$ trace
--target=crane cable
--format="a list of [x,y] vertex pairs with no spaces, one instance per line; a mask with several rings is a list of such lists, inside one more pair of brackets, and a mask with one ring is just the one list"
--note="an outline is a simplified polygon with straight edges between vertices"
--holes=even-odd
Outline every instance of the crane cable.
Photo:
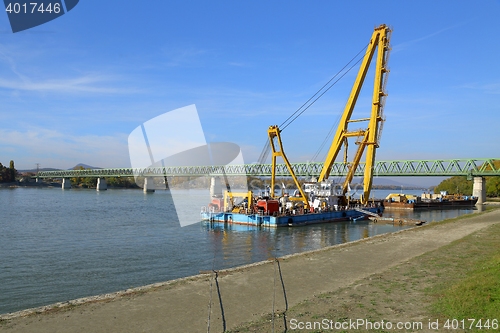
[[[345,66],[341,69],[311,97],[282,123],[279,127],[282,131],[287,127],[294,121],[310,107],[337,83],[360,62],[362,58],[358,59],[347,71],[344,71],[361,53],[367,49],[368,45],[360,50]],[[336,80],[329,86],[328,85],[339,75],[341,76]],[[319,94],[319,95],[316,99],[315,97]],[[309,103],[312,99],[313,101]]]
[[[282,123],[279,127],[281,132],[293,122],[338,82],[360,62],[362,58],[358,59],[348,70],[344,72],[344,71],[361,53],[367,49],[368,45],[366,45],[342,68],[327,82],[313,95],[304,103]],[[268,139],[266,141],[260,155],[257,163],[260,165],[266,161],[269,154],[270,149],[270,143]],[[335,125],[335,123],[331,129],[321,146],[319,150],[315,155],[315,159],[319,153],[323,148]],[[335,78],[342,73],[342,75],[328,87],[327,87]],[[314,99],[319,93],[320,95],[315,99]],[[308,105],[308,104],[312,99],[313,101]]]
[[[326,135],[319,148],[313,156],[311,160],[314,161],[315,161],[323,149],[332,133],[333,133],[333,130],[337,127],[341,117],[341,114],[340,114],[337,119],[335,123],[333,123],[327,135]],[[356,65],[360,62],[362,58],[360,58],[346,73],[349,71]],[[344,74],[343,77],[345,74],[344,72]]]
[[266,143],[265,143],[258,160],[257,164],[260,165],[264,164],[269,154],[270,148],[270,144],[269,140],[266,140]]
[[[333,124],[318,150],[312,158],[311,161],[315,161],[318,157],[321,151],[324,147],[328,139],[339,122],[341,117],[341,113],[334,124]],[[383,125],[385,121],[385,117],[383,115],[383,111],[385,103],[385,96],[382,96],[381,100],[380,115],[382,119],[378,130],[376,142],[380,142]],[[386,72],[383,78],[382,91],[386,91],[387,77],[388,79],[389,72]],[[384,64],[389,62],[389,57],[390,53],[386,53]],[[323,159],[323,161],[326,157],[326,153]]]
[[311,159],[311,161],[315,161],[323,149],[331,135],[332,135],[334,129],[340,120],[340,114],[337,120],[332,126],[327,134],[323,140],[320,146],[316,152]]

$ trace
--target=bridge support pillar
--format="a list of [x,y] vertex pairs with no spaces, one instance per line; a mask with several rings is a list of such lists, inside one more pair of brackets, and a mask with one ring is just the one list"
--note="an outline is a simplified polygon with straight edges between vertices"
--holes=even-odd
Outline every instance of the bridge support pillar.
[[217,197],[222,197],[222,188],[221,181],[219,177],[211,177],[210,188],[210,196],[212,197],[219,196]]
[[62,183],[62,187],[63,191],[65,189],[71,189],[71,182],[69,178],[63,178]]
[[486,185],[485,178],[483,177],[474,177],[473,192],[473,196],[479,197],[477,202],[476,205],[482,205],[485,203],[486,199]]
[[144,182],[144,184],[143,189],[144,193],[151,193],[155,192],[154,180],[153,177],[145,177]]
[[105,178],[98,178],[97,183],[96,190],[99,191],[107,190],[107,184]]

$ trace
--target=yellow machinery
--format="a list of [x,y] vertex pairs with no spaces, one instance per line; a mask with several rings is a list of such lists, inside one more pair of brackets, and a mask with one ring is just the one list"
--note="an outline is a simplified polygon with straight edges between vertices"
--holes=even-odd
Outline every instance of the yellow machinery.
[[251,210],[253,206],[253,193],[252,191],[244,192],[235,192],[227,191],[227,189],[224,193],[224,212],[228,211],[230,208],[232,212],[239,213],[242,208],[244,207],[240,207],[234,204],[234,198],[240,198],[247,199],[247,204],[246,209],[247,209]]
[[270,193],[271,197],[274,197],[275,180],[276,160],[276,156],[281,156],[286,164],[291,176],[301,195],[300,199],[304,204],[304,209],[309,209],[309,202],[307,197],[303,191],[302,187],[297,178],[283,150],[283,147],[280,135],[280,131],[277,125],[269,126],[268,134],[272,151],[272,169],[271,188]]
[[[382,127],[378,124],[384,120],[382,113],[386,94],[384,90],[388,71],[386,64],[390,48],[389,44],[391,31],[386,25],[379,25],[374,31],[362,62],[339,124],[319,177],[318,182],[326,180],[329,176],[332,166],[335,161],[342,146],[345,145],[344,163],[348,164],[348,173],[342,187],[343,195],[346,194],[366,147],[367,148],[364,175],[364,186],[362,200],[363,205],[368,202],[372,184],[375,150],[378,146]],[[376,52],[374,87],[372,101],[371,114],[369,118],[351,120],[351,116],[368,70]],[[308,206],[308,201],[283,151],[279,130],[278,126],[271,126],[268,131],[270,141],[273,154],[272,164],[271,196],[274,192],[276,157],[282,156],[295,183],[301,193],[305,205]],[[347,146],[349,137],[357,137],[358,149],[351,163],[347,163]],[[348,124],[354,122],[363,122],[368,121],[368,127],[364,130],[348,131]],[[277,152],[273,141],[274,137],[278,140],[279,150]]]

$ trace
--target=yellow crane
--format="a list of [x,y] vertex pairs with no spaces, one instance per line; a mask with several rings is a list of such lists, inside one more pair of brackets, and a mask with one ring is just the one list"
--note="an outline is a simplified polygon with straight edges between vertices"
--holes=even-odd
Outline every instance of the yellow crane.
[[[342,186],[342,195],[346,194],[366,148],[363,195],[360,199],[363,204],[368,202],[371,189],[376,148],[378,148],[382,126],[380,124],[383,120],[383,108],[386,95],[385,86],[388,72],[387,65],[387,60],[390,48],[390,40],[391,30],[385,24],[375,28],[366,51],[337,129],[319,177],[318,183],[328,179],[332,166],[344,144],[345,148],[344,163],[348,164],[348,173]],[[301,199],[304,203],[305,209],[309,207],[308,199],[303,191],[297,178],[284,152],[278,126],[272,126],[267,129],[272,151],[272,165],[271,196],[274,195],[276,160],[277,155],[282,157],[295,183],[301,194]],[[369,118],[356,119],[350,120],[369,68],[375,55],[376,52],[374,86],[372,99],[371,114]],[[347,158],[347,146],[349,137],[357,137],[358,148],[352,162],[348,163]],[[349,131],[348,125],[355,122],[368,122],[367,128],[363,130]]]
[[[272,152],[272,173],[270,195],[272,197],[274,197],[275,180],[275,176],[277,157],[280,156],[282,157],[296,186],[300,193],[300,199],[297,199],[304,203],[304,208],[309,210],[309,203],[308,199],[303,190],[301,185],[298,180],[289,161],[284,152],[279,129],[277,125],[269,126],[268,133],[269,139]],[[295,197],[291,200],[296,200]]]

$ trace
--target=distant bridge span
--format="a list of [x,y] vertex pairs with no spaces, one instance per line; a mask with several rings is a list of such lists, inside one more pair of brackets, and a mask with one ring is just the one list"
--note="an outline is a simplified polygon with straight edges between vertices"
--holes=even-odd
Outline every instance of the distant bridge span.
[[[131,177],[135,176],[148,177],[177,176],[181,177],[200,176],[271,176],[271,164],[246,164],[244,165],[207,166],[182,166],[135,168],[119,168],[74,170],[40,171],[36,177],[41,178],[61,178],[84,177],[104,178],[109,177]],[[439,160],[405,160],[379,161],[375,163],[373,176],[466,176],[471,177],[500,176],[500,167],[495,166],[494,161],[500,161],[500,158],[490,158],[486,159],[461,159]],[[307,163],[291,163],[297,176],[318,177],[324,163],[314,162]],[[349,163],[338,162],[333,164],[330,176],[346,176],[348,169]],[[277,164],[277,176],[290,176],[285,164]],[[356,169],[355,176],[362,176],[366,165],[361,162]]]

